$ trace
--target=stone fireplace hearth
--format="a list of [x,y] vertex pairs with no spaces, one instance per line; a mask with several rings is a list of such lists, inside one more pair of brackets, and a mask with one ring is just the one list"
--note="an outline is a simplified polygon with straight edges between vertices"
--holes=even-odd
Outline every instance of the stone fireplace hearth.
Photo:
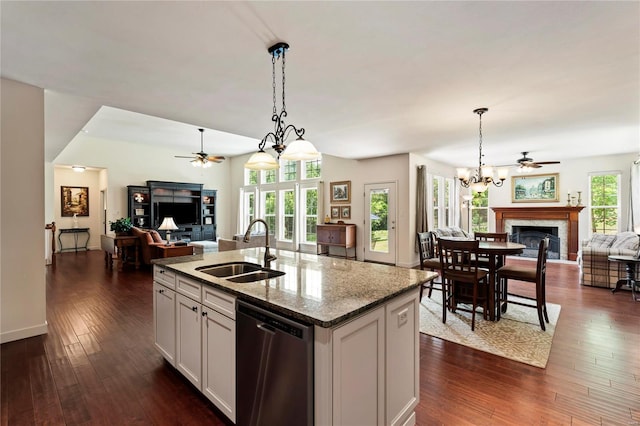
[[512,226],[525,226],[558,227],[558,237],[560,241],[560,259],[576,260],[579,247],[578,235],[579,213],[585,206],[572,207],[568,206],[561,207],[495,207],[491,209],[495,212],[496,226],[496,232],[506,232],[512,235]]

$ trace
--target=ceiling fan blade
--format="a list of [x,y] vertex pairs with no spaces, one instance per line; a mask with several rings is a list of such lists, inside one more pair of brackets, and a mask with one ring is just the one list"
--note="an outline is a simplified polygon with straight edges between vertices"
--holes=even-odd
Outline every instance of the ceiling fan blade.
[[178,158],[187,158],[192,159],[195,157],[191,156],[179,156],[177,155],[173,157]]
[[208,156],[207,159],[209,161],[211,161],[219,163],[225,160],[226,158],[223,156]]
[[560,164],[560,161],[541,161],[539,162],[534,162],[537,164],[541,165],[556,164]]

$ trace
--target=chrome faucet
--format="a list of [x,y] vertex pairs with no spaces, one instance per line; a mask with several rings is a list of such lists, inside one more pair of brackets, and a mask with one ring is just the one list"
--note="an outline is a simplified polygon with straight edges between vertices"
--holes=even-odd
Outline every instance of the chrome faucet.
[[255,223],[260,222],[264,224],[265,228],[265,246],[264,263],[264,267],[268,268],[271,263],[269,262],[278,258],[274,255],[270,255],[269,244],[269,228],[267,223],[264,219],[259,218],[252,220],[247,229],[244,236],[243,241],[248,243],[250,240],[250,232],[252,228]]

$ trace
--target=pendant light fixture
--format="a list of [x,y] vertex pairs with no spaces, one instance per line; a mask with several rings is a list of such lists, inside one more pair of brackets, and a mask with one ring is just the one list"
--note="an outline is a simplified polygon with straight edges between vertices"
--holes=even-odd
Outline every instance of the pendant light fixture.
[[[304,127],[299,129],[291,124],[287,125],[284,121],[287,115],[285,97],[285,54],[287,49],[289,49],[289,45],[284,42],[280,42],[268,48],[268,52],[272,57],[272,79],[273,101],[272,121],[274,122],[274,131],[267,134],[261,141],[258,146],[259,150],[251,156],[247,163],[245,163],[245,168],[255,170],[271,170],[279,168],[279,163],[273,156],[264,151],[267,141],[273,142],[272,148],[278,153],[278,159],[283,159],[293,161],[319,159],[321,155],[314,146],[303,138],[305,131]],[[278,114],[276,104],[276,63],[280,58],[282,65],[282,108]],[[298,137],[286,146],[285,144],[286,140],[292,131]]]
[[457,176],[462,186],[466,188],[471,188],[472,192],[479,193],[486,191],[489,185],[492,184],[498,187],[502,186],[508,174],[508,169],[504,168],[498,169],[498,174],[497,178],[494,177],[493,168],[484,164],[482,150],[482,115],[488,111],[488,108],[476,108],[473,112],[479,115],[479,165],[477,170],[475,170],[473,176],[471,176],[471,171],[465,168],[457,169]]

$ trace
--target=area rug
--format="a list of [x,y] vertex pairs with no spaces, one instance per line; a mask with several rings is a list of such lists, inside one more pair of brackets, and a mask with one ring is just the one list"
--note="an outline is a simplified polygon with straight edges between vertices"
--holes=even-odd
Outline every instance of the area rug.
[[536,309],[510,304],[507,313],[503,315],[500,321],[493,322],[484,320],[481,313],[476,313],[475,331],[471,332],[471,313],[459,311],[455,313],[447,312],[447,324],[442,324],[442,302],[440,292],[435,292],[431,298],[423,297],[420,306],[420,332],[438,338],[520,362],[542,368],[546,367],[556,326],[561,309],[560,305],[547,303],[547,310],[550,322],[546,327],[546,331],[541,331]]

